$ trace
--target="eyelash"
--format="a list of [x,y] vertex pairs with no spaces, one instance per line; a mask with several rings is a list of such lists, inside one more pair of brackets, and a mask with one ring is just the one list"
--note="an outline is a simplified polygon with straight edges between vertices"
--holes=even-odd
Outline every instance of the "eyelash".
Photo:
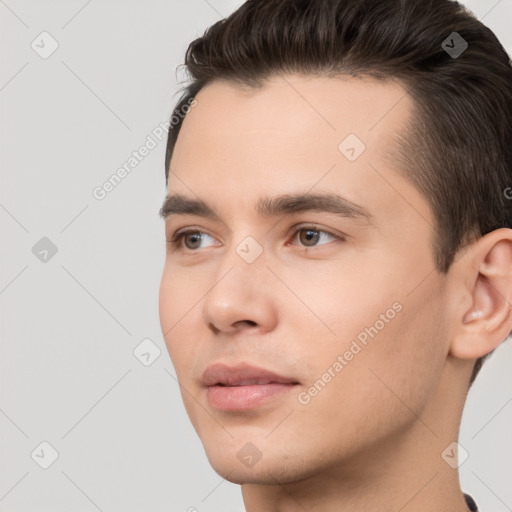
[[[176,231],[173,236],[167,243],[170,249],[174,251],[180,251],[197,252],[199,249],[193,249],[183,248],[182,241],[184,237],[190,234],[208,234],[198,230],[191,229],[191,230]],[[299,232],[309,230],[319,233],[323,233],[328,235],[339,241],[345,241],[346,239],[344,236],[338,235],[326,230],[322,229],[318,226],[311,224],[301,225],[296,227],[293,233],[292,241]],[[306,249],[313,249],[318,246],[307,247],[309,246],[301,246]],[[319,245],[325,245],[324,243]]]

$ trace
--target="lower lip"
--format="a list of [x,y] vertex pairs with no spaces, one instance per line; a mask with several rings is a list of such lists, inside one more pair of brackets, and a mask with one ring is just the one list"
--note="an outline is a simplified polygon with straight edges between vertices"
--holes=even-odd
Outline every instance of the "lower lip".
[[235,386],[224,386],[216,385],[207,387],[207,397],[211,406],[217,409],[227,411],[233,411],[248,410],[263,404],[271,399],[288,392],[295,387],[295,384],[270,383],[270,384]]

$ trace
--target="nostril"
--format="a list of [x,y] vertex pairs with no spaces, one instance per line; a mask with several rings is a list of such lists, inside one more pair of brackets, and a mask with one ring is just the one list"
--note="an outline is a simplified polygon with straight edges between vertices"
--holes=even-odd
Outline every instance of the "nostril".
[[209,323],[209,327],[216,335],[220,333],[221,332],[220,329],[217,328],[213,323]]
[[249,320],[242,320],[235,322],[234,326],[235,325],[246,324],[252,327],[259,325],[257,323],[257,322]]

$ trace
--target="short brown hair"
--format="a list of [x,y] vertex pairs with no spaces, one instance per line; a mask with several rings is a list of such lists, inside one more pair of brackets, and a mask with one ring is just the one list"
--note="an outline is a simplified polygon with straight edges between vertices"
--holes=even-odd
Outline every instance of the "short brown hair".
[[[172,154],[183,120],[182,109],[206,85],[215,80],[223,80],[235,85],[258,88],[274,75],[282,73],[329,76],[346,75],[400,81],[413,98],[414,112],[404,133],[397,136],[397,168],[427,199],[432,209],[436,224],[431,248],[439,272],[447,273],[458,250],[468,242],[501,227],[512,228],[512,206],[504,191],[512,184],[512,64],[509,56],[492,31],[484,25],[464,6],[452,0],[260,0],[247,0],[235,12],[210,27],[189,45],[185,58],[186,69],[191,78],[173,112],[180,121],[169,128],[165,164],[166,185]],[[471,381],[476,377],[484,358],[476,361]],[[449,51],[457,42],[459,56]]]

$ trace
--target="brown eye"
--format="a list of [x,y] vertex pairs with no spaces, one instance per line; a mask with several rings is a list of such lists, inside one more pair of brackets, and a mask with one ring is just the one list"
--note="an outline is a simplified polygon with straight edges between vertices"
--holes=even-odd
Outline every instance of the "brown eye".
[[167,242],[168,246],[173,250],[184,250],[183,247],[184,245],[187,250],[194,251],[199,249],[204,238],[209,237],[207,234],[197,230],[185,230],[187,231],[178,232],[173,235],[172,239]]
[[198,232],[190,232],[188,233],[184,233],[183,235],[184,245],[189,249],[193,250],[199,248],[201,243],[202,238],[202,233]]
[[300,234],[299,238],[301,242],[302,243],[307,246],[312,246],[316,245],[316,244],[319,239],[319,233],[317,230],[309,229],[302,229],[299,232]]
[[319,240],[325,239],[325,235],[332,240],[343,240],[343,238],[327,231],[319,229],[315,226],[299,226],[296,230],[294,234],[294,240],[298,234],[300,244],[306,247],[315,247],[318,245],[324,245],[330,241],[329,239],[327,242],[318,244]]

